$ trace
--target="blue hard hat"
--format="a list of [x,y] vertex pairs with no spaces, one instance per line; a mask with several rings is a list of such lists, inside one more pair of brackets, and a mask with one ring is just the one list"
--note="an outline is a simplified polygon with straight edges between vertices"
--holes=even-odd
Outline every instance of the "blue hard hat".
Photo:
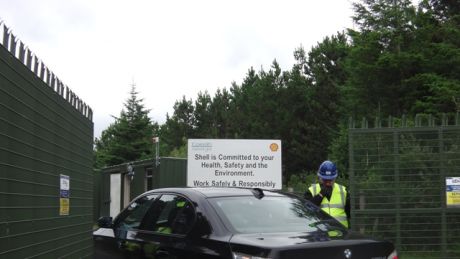
[[333,180],[337,177],[338,173],[338,171],[335,164],[333,162],[326,160],[319,167],[317,175],[321,178],[325,180]]

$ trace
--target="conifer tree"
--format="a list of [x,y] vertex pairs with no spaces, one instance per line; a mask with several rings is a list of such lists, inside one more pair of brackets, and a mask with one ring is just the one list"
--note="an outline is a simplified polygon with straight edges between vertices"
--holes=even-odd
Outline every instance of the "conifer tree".
[[144,107],[143,100],[138,98],[138,94],[133,83],[130,93],[130,96],[124,105],[119,117],[115,117],[115,122],[110,125],[107,129],[102,132],[100,139],[95,139],[95,155],[97,168],[114,165],[126,162],[146,159],[152,156],[153,152],[152,137],[158,135],[158,124],[152,121],[148,116],[149,110]]

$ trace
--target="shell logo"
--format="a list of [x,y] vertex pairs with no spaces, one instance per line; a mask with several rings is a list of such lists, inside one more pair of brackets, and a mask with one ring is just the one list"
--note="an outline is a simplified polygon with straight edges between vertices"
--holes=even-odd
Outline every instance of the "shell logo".
[[279,148],[278,144],[274,143],[270,144],[270,149],[272,152],[276,152]]

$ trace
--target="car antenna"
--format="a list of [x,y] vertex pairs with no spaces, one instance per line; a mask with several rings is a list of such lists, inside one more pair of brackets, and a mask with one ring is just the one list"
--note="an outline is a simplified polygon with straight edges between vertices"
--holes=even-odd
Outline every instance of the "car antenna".
[[251,190],[254,195],[257,199],[260,199],[264,197],[264,193],[262,189],[258,188],[254,188]]

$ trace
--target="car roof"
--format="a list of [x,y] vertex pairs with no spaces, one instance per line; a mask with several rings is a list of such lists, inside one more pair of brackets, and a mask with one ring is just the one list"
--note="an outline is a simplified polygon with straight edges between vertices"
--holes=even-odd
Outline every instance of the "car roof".
[[177,188],[166,188],[156,189],[148,192],[156,193],[157,192],[174,192],[186,194],[195,193],[199,193],[208,198],[217,197],[222,197],[243,196],[254,196],[254,189],[258,192],[262,191],[264,196],[286,196],[281,193],[269,190],[255,189],[245,188],[223,187],[181,187]]

